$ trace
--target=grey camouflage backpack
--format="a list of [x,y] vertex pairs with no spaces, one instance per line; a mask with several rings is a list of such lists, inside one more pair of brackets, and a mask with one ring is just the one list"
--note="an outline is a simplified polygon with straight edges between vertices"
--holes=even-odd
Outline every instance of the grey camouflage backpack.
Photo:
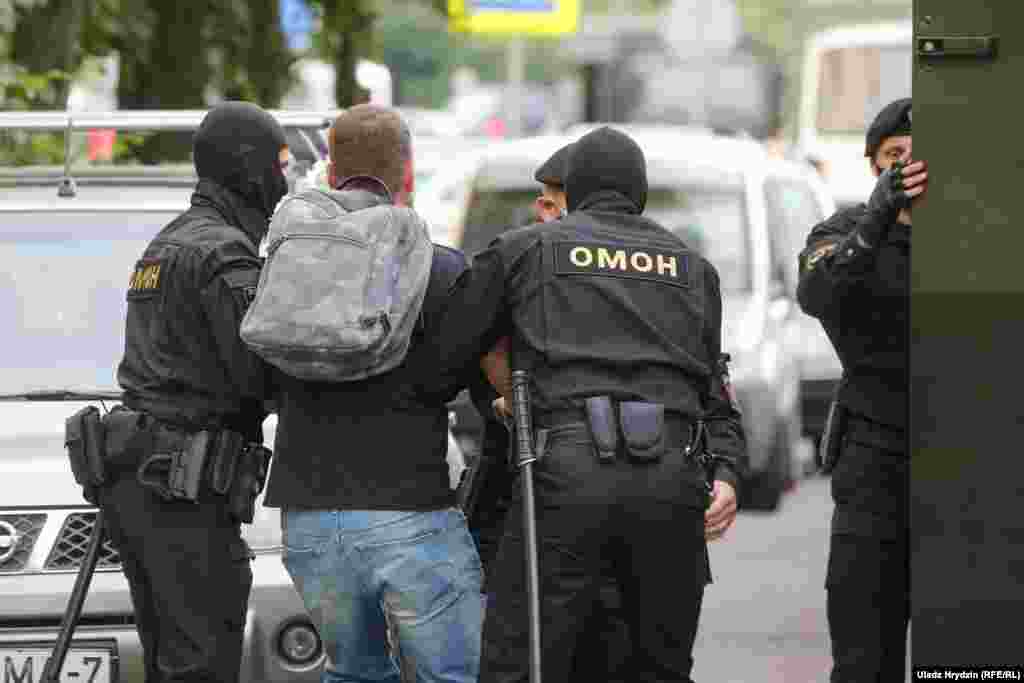
[[389,371],[403,362],[423,305],[434,251],[425,222],[413,210],[382,203],[379,197],[363,190],[329,191],[310,189],[286,198],[274,214],[268,232],[269,248],[256,293],[240,327],[241,338],[255,353],[290,376],[306,380],[334,382],[354,381]]

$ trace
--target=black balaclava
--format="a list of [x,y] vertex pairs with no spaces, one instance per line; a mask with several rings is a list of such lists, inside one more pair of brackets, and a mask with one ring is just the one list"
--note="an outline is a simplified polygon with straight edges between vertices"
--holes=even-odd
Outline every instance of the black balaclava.
[[642,213],[646,204],[648,186],[646,174],[646,162],[643,152],[633,139],[621,132],[605,126],[583,136],[571,146],[567,165],[566,182],[567,207],[569,212],[575,211],[586,198],[597,193],[612,196],[617,195],[630,201],[635,207],[637,213]]
[[249,207],[260,211],[269,219],[278,203],[288,192],[287,181],[280,167],[280,150],[287,144],[284,130],[270,114],[258,106],[247,102],[231,101],[218,104],[207,113],[195,135],[193,147],[195,168],[199,177],[212,180],[239,195]]

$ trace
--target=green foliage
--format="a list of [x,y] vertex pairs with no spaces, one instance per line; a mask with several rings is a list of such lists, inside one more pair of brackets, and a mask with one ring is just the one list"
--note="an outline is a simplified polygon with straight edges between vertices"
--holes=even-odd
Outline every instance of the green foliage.
[[[206,108],[211,91],[226,98],[252,100],[268,108],[277,107],[292,79],[288,69],[295,58],[286,47],[279,16],[279,0],[87,0],[0,0],[0,74],[7,85],[1,91],[4,108],[65,109],[71,77],[55,74],[80,74],[84,56],[120,54],[117,99],[122,109],[153,109]],[[148,163],[166,160],[187,160],[191,144],[189,134],[168,133],[148,136],[140,143],[121,148],[120,153]],[[2,73],[8,54],[17,78],[11,78]]]
[[374,26],[378,16],[376,0],[306,0],[320,19],[320,29],[314,37],[314,49],[323,60],[333,65],[336,71],[335,98],[339,107],[346,107],[366,100],[369,94],[358,85],[356,79],[356,67],[360,59],[375,59],[377,45],[375,41]]
[[51,69],[42,73],[32,73],[22,66],[14,65],[11,68],[10,81],[4,84],[3,101],[6,108],[14,110],[28,109],[37,104],[53,104],[47,101],[53,90],[54,85],[59,82],[65,82],[70,79],[70,75],[58,69]]
[[64,148],[63,135],[51,133],[35,133],[31,134],[27,131],[5,131],[0,133],[0,166],[20,166],[41,164],[46,165],[62,164],[64,159]]
[[[15,166],[36,163],[50,164],[62,163],[64,155],[63,134],[38,133],[27,131],[0,132],[0,165],[10,165]],[[53,93],[55,83],[68,81],[69,77],[66,73],[55,69],[42,73],[32,73],[23,67],[14,64],[9,70],[9,81],[5,84],[2,92],[4,109],[17,111],[37,108],[41,104],[46,104]]]
[[137,160],[141,150],[145,144],[147,136],[142,134],[133,134],[120,132],[115,139],[113,147],[113,163],[133,163]]

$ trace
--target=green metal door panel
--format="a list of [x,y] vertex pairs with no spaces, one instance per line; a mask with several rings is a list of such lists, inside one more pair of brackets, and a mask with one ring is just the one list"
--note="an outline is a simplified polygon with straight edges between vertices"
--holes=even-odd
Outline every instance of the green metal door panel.
[[1017,0],[914,0],[915,47],[926,37],[956,48],[955,38],[992,36],[998,39],[995,58],[953,56],[915,59],[913,81],[914,157],[928,162],[929,171],[928,197],[913,209],[910,404],[913,656],[914,665],[990,665],[1024,663],[1018,627],[1024,604],[1024,318],[1024,2]]
[[[970,1],[942,0],[918,0],[915,4],[915,43],[926,37],[999,36],[996,59],[954,56],[925,59],[916,56],[913,89],[915,104],[914,137],[916,157],[926,159],[929,165],[929,198],[915,209],[915,222],[924,227],[915,233],[913,279],[914,291],[945,292],[1024,291],[1024,275],[1019,266],[1019,253],[1009,245],[1007,233],[1022,225],[1015,207],[996,199],[996,194],[1022,195],[1021,157],[1011,152],[1024,122],[1024,40],[1018,27],[1024,24],[1024,2],[1013,0]],[[983,249],[984,259],[968,258],[964,240],[971,240],[971,250]],[[1013,31],[1023,38],[1015,41]]]

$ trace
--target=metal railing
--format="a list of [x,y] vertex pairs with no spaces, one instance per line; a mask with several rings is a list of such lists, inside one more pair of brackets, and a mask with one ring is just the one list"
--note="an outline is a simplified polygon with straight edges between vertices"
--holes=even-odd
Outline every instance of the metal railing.
[[[0,112],[0,130],[67,131],[77,132],[98,129],[111,129],[123,131],[192,131],[197,129],[209,110],[121,110],[101,112],[30,111]],[[320,128],[329,126],[342,110],[313,111],[267,110],[284,128]]]

